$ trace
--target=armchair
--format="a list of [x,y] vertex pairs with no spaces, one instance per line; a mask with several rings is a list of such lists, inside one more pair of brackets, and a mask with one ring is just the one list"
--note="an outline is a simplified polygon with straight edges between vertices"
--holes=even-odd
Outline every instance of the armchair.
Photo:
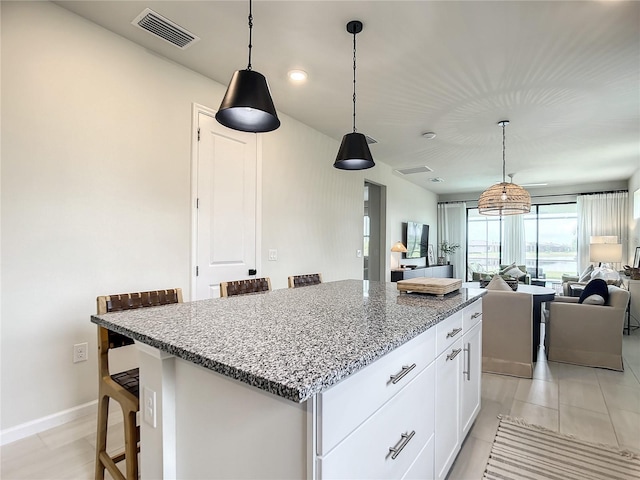
[[532,318],[533,304],[533,296],[529,294],[509,291],[497,291],[491,290],[483,297],[482,372],[503,374],[526,378],[532,378],[533,368],[532,356],[533,342],[533,322]]
[[629,292],[614,285],[608,285],[609,299],[606,305],[592,305],[578,303],[578,298],[557,296],[554,302],[550,303],[549,310],[548,359],[551,361],[623,371],[622,352],[622,338],[625,313],[629,299]]

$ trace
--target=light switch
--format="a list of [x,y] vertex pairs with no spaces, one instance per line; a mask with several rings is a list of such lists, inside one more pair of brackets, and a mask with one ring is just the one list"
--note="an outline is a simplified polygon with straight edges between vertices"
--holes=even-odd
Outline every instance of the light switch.
[[277,261],[277,250],[275,249],[271,249],[269,250],[268,259],[270,261]]

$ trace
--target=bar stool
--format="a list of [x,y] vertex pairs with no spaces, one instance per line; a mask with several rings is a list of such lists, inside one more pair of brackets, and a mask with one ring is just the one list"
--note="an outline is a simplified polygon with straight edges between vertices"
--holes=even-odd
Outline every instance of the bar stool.
[[288,276],[288,284],[289,288],[296,288],[305,286],[321,284],[322,282],[322,277],[320,273],[313,274],[308,274],[292,276]]
[[[139,410],[139,372],[138,368],[112,374],[109,370],[109,350],[134,343],[133,339],[99,326],[98,327],[98,355],[99,377],[98,416],[96,452],[95,480],[104,480],[105,467],[113,478],[121,480],[138,480],[138,472],[139,428],[136,424],[136,414]],[[182,289],[174,289],[112,295],[97,297],[97,315],[119,311],[178,303],[182,303]],[[122,408],[125,434],[125,451],[112,457],[106,451],[109,399],[117,401]],[[126,478],[122,474],[115,464],[126,459]]]
[[220,296],[224,297],[257,293],[261,293],[271,291],[271,284],[269,277],[259,278],[226,282],[220,282]]

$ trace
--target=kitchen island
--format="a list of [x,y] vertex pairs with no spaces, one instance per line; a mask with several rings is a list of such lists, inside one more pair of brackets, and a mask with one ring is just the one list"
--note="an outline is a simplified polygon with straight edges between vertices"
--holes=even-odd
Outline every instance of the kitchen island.
[[[462,347],[465,334],[479,331],[482,290],[463,289],[444,298],[398,293],[395,284],[349,280],[301,288],[277,290],[262,294],[185,303],[93,316],[91,321],[135,339],[140,350],[141,394],[141,474],[143,478],[339,478],[358,477],[402,478],[412,472],[430,471],[439,478],[456,456],[446,453],[448,466],[438,468],[437,425],[437,361],[442,352],[450,357],[445,366],[455,369],[446,392],[459,398],[472,363],[478,405],[473,407],[473,419],[479,408],[479,332],[473,348]],[[398,430],[372,449],[380,452],[380,465],[370,458],[372,437],[383,435],[387,425]],[[464,435],[459,427],[455,440],[458,450]],[[448,419],[460,426],[467,421]]]

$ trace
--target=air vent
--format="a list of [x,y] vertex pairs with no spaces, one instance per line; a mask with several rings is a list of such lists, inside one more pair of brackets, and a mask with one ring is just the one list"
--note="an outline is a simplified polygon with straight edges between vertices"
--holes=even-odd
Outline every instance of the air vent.
[[404,175],[414,174],[421,173],[431,172],[434,170],[427,166],[419,166],[417,167],[413,167],[401,169],[397,169],[396,171],[401,174]]
[[147,8],[133,20],[132,24],[151,33],[156,36],[182,49],[186,48],[199,40],[200,38],[164,17],[151,9]]

